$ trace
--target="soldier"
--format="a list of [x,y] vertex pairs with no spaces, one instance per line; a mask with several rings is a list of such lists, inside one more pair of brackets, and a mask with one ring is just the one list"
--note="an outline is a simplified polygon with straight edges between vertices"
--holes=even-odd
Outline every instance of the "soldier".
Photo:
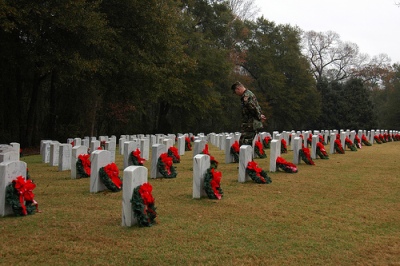
[[262,112],[255,95],[249,90],[244,87],[240,82],[236,82],[231,86],[232,92],[241,97],[242,113],[241,130],[241,134],[239,142],[240,145],[251,145],[254,138],[258,132],[263,126],[262,124],[266,119],[265,115]]

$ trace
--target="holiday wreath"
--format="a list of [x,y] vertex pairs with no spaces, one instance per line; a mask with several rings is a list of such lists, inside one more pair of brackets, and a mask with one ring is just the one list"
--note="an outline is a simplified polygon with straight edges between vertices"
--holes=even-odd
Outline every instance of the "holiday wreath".
[[172,146],[168,149],[168,156],[173,158],[173,163],[180,163],[180,156],[178,152],[178,149],[176,147]]
[[110,190],[114,192],[119,192],[122,188],[122,182],[119,176],[119,170],[116,164],[115,163],[111,163],[99,169],[99,176],[104,185]]
[[266,158],[267,156],[264,150],[263,151],[263,146],[261,142],[257,140],[256,140],[254,144],[254,150],[256,155],[260,158]]
[[385,135],[379,134],[379,139],[380,139],[382,143],[386,143],[387,142],[384,136]]
[[235,141],[232,145],[230,149],[230,152],[233,157],[234,162],[237,163],[239,162],[239,152],[240,150],[238,141]]
[[253,161],[249,161],[247,166],[246,168],[246,172],[255,183],[266,184],[268,184],[272,182],[271,178],[268,176],[266,171],[262,170],[262,168],[258,167],[257,163]]
[[272,137],[268,136],[264,138],[263,141],[264,148],[268,149],[270,148],[270,144],[271,138]]
[[37,186],[30,180],[25,180],[25,177],[19,176],[11,182],[6,188],[6,195],[5,199],[7,204],[11,206],[14,214],[18,216],[23,216],[33,214],[35,210],[38,211],[38,205],[34,198],[33,189]]
[[382,144],[382,142],[378,135],[376,135],[375,134],[374,139],[377,144]]
[[76,163],[76,167],[77,175],[80,177],[90,177],[91,172],[91,168],[90,155],[88,154],[82,154],[78,156],[78,159]]
[[192,149],[191,145],[191,141],[189,137],[185,137],[185,151],[191,151]]
[[201,153],[201,154],[205,154],[210,156],[210,162],[211,168],[215,168],[215,170],[218,166],[218,162],[214,157],[210,155],[208,147],[208,144],[205,144],[205,147]]
[[357,151],[356,145],[347,137],[345,139],[345,145],[352,151]]
[[317,145],[316,150],[316,154],[322,159],[329,159],[329,157],[327,153],[323,144],[324,143],[318,142]]
[[315,165],[315,164],[311,157],[309,148],[303,147],[303,148],[299,150],[299,155],[304,162],[308,165]]
[[218,171],[211,167],[207,170],[207,171],[204,178],[204,189],[209,199],[216,199],[220,200],[222,198],[223,194],[222,188],[220,186],[220,182],[222,177],[222,173]]
[[287,153],[287,143],[285,139],[282,139],[281,142],[281,153]]
[[367,146],[371,146],[372,145],[368,140],[364,134],[362,136],[362,143]]
[[130,154],[129,161],[133,164],[131,165],[139,166],[143,166],[143,165],[146,160],[143,158],[141,158],[141,153],[140,149],[137,148],[136,150],[131,152]]
[[357,136],[359,135],[355,135],[354,143],[358,149],[361,149],[362,147],[360,138]]
[[289,173],[297,173],[298,171],[297,166],[295,164],[288,162],[283,158],[279,156],[278,156],[276,160],[276,165],[277,169],[281,169],[286,172]]
[[336,152],[336,153],[340,154],[344,154],[345,152],[342,146],[340,139],[335,139],[334,144],[334,148]]
[[158,159],[157,166],[157,168],[161,175],[166,178],[175,178],[177,175],[175,167],[173,165],[173,159],[170,157],[169,157],[167,153],[162,153]]
[[150,183],[143,183],[143,184],[134,188],[131,201],[132,205],[132,209],[139,225],[139,226],[143,227],[147,226],[147,227],[151,226],[155,223],[155,219],[157,216],[155,204],[155,201],[152,195],[152,187]]

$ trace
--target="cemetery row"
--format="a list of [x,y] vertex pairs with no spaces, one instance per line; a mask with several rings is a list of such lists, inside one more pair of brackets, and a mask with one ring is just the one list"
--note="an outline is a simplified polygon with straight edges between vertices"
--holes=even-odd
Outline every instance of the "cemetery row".
[[[296,166],[303,160],[310,162],[318,156],[325,145],[329,145],[329,155],[355,147],[377,143],[400,140],[399,131],[389,130],[361,130],[357,131],[343,130],[318,131],[264,132],[257,135],[253,141],[253,145],[238,145],[240,133],[212,133],[205,135],[201,133],[195,136],[191,134],[123,135],[118,139],[119,151],[123,158],[123,178],[118,177],[118,168],[115,164],[116,137],[101,136],[98,140],[94,137],[68,139],[66,144],[51,140],[41,140],[40,152],[43,162],[58,167],[59,171],[70,171],[72,179],[90,176],[90,192],[95,193],[109,189],[113,191],[123,191],[122,204],[122,226],[130,226],[137,224],[150,227],[156,216],[153,197],[151,195],[151,186],[148,182],[148,169],[143,166],[143,161],[149,160],[151,147],[151,157],[150,178],[164,177],[172,178],[177,176],[172,164],[189,150],[193,150],[193,198],[209,197],[219,199],[223,196],[219,183],[221,176],[213,165],[213,158],[208,152],[208,144],[214,145],[225,153],[225,163],[239,163],[238,172],[238,182],[242,183],[251,180],[261,183],[270,183],[271,181],[266,172],[254,162],[254,158],[265,156],[264,148],[270,149],[269,172],[275,172],[280,165],[288,172],[297,173]],[[32,191],[35,186],[29,179],[26,163],[19,160],[20,148],[18,143],[0,145],[0,216],[15,214],[26,215],[38,210]],[[293,162],[287,162],[280,157],[289,148],[293,153]],[[303,157],[304,153],[309,153],[308,158]]]

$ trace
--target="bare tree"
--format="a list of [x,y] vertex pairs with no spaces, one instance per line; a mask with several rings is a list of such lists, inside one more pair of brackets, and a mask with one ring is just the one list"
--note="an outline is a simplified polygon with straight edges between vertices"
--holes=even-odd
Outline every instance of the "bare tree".
[[245,20],[251,20],[255,18],[260,11],[260,8],[256,6],[254,0],[229,0],[228,2],[229,6],[232,11],[232,13],[236,15],[238,19]]
[[341,42],[339,34],[332,31],[329,31],[325,33],[321,32],[310,31],[303,34],[303,50],[310,63],[313,74],[316,80],[321,80],[322,78],[326,78],[331,81],[336,81],[343,80],[351,76],[354,69],[360,64],[359,49],[355,43],[345,42]]

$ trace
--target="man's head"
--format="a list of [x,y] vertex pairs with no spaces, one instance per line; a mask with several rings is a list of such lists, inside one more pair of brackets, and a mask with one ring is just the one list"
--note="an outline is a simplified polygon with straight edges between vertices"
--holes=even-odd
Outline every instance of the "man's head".
[[234,94],[241,96],[244,92],[247,89],[238,81],[236,82],[231,86],[231,90],[232,90]]

